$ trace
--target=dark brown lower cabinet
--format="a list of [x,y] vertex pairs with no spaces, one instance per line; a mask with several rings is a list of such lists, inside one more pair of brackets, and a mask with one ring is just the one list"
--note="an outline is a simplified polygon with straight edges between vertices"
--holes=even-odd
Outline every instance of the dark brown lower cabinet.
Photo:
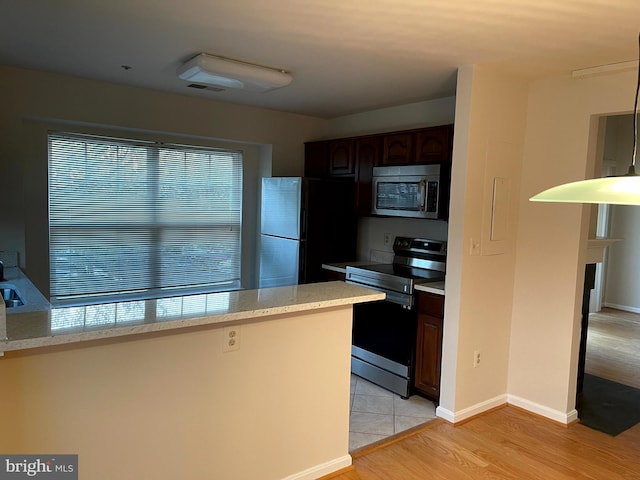
[[418,316],[416,358],[414,388],[420,394],[438,403],[440,392],[440,381],[442,349],[444,306],[444,296],[425,292],[417,292]]
[[345,281],[346,277],[346,273],[339,272],[332,270],[325,269],[323,270],[324,278],[327,281]]

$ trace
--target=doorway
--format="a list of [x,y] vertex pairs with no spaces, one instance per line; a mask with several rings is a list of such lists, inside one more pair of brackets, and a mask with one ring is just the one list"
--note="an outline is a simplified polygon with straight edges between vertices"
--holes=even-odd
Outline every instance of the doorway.
[[[589,230],[598,237],[614,238],[619,240],[608,247],[602,263],[587,265],[583,311],[583,344],[581,351],[578,387],[577,409],[582,423],[615,436],[640,420],[640,376],[636,372],[640,371],[640,349],[637,344],[640,339],[640,255],[636,250],[640,237],[640,209],[634,206],[600,205],[596,215],[591,218],[598,224]],[[633,115],[621,115],[602,118],[606,123],[602,153],[602,176],[626,173],[632,153],[633,127]]]
[[[595,228],[589,229],[597,236],[618,239],[608,247],[603,262],[596,265],[595,282],[589,307],[589,313],[599,312],[603,307],[610,307],[619,310],[640,313],[640,253],[637,248],[640,243],[640,207],[625,205],[599,205],[596,218],[592,217],[592,223],[596,223]],[[602,154],[602,176],[625,174],[632,156],[633,140],[633,115],[617,115],[603,118],[606,124]]]
[[599,312],[589,314],[589,322],[585,373],[582,392],[578,396],[577,407],[581,424],[585,425],[613,436],[620,434],[640,421],[640,347],[640,314],[626,312],[605,307]]

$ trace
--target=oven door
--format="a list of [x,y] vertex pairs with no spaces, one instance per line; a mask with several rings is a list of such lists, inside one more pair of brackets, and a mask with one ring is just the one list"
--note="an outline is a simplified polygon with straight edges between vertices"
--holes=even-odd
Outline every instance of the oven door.
[[[414,296],[408,293],[404,293],[404,290],[408,290],[409,286],[404,279],[395,279],[394,277],[364,268],[354,268],[348,266],[346,270],[346,283],[360,286],[385,293],[387,301],[408,308],[412,308],[414,303]],[[384,288],[375,286],[380,278],[384,278],[385,284],[388,288]],[[389,289],[390,288],[395,288],[395,290]]]
[[354,305],[352,340],[352,372],[370,381],[396,393],[405,398],[409,396],[412,386],[417,330],[417,318],[416,311],[388,301],[380,301]]

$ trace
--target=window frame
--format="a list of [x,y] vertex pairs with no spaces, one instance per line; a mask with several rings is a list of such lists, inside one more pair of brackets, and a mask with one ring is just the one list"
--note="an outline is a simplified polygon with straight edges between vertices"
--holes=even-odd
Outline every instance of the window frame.
[[[47,135],[47,170],[49,174],[47,181],[50,186],[50,179],[51,161],[49,157],[50,153],[50,142],[52,137],[86,140],[94,140],[98,142],[112,142],[141,147],[158,151],[165,149],[200,151],[206,153],[216,152],[231,153],[239,156],[239,219],[236,228],[238,236],[238,244],[235,251],[238,257],[237,270],[237,277],[230,283],[215,285],[210,284],[206,285],[202,284],[183,286],[165,286],[133,290],[123,293],[119,291],[112,293],[86,294],[61,298],[57,295],[51,295],[52,305],[82,305],[94,303],[103,303],[107,301],[122,301],[140,299],[166,297],[180,295],[206,293],[216,291],[227,291],[241,288],[242,282],[243,260],[243,233],[245,229],[244,220],[244,194],[244,178],[245,170],[243,149],[234,149],[182,143],[165,142],[154,140],[145,140],[126,138],[116,135],[101,135],[54,130],[48,130]],[[50,237],[47,248],[49,259],[49,278],[51,282],[55,273],[51,267],[52,263],[51,255],[52,249]],[[48,229],[52,228],[51,212],[49,210],[48,221]],[[47,202],[50,202],[51,194],[47,192]],[[167,229],[166,225],[159,228]]]

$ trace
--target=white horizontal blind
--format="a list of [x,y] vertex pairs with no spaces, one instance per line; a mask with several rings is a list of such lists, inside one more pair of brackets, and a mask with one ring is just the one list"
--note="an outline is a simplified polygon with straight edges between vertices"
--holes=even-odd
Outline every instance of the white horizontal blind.
[[78,297],[101,296],[124,298],[135,296],[150,297],[174,292],[189,293],[238,287],[240,282],[240,248],[242,181],[242,152],[149,143],[131,142],[126,140],[64,134],[49,135],[49,241],[51,301],[58,304]]

